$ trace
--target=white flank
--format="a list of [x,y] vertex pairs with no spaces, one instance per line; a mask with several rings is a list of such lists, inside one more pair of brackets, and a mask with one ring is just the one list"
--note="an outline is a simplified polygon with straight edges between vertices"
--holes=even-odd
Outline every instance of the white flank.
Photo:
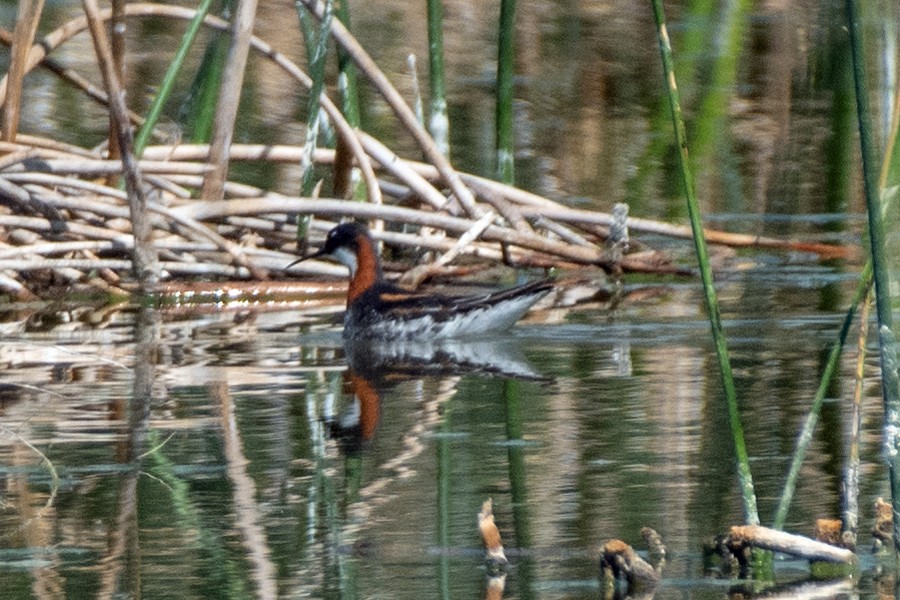
[[381,323],[371,325],[365,336],[380,339],[439,339],[452,338],[506,329],[510,327],[523,316],[526,311],[546,292],[542,291],[536,294],[531,294],[513,298],[491,306],[458,313],[446,321],[436,321],[430,314],[402,321],[391,320]]

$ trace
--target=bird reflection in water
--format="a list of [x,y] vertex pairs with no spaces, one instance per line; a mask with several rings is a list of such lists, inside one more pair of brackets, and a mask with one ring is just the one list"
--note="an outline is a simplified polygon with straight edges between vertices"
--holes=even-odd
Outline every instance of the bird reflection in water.
[[426,378],[446,378],[470,375],[508,379],[543,381],[550,380],[530,366],[521,351],[521,342],[510,334],[491,341],[458,339],[435,342],[347,342],[344,346],[348,367],[343,376],[343,390],[345,397],[351,400],[344,410],[328,423],[332,437],[339,441],[344,452],[350,454],[359,453],[375,436],[382,413],[382,396],[398,383]]

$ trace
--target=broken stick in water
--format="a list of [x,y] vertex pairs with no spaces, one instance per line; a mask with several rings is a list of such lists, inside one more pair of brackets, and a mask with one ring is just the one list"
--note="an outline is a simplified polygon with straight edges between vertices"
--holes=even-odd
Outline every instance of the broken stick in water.
[[855,559],[854,553],[850,550],[814,540],[807,537],[789,533],[757,525],[758,526],[738,526],[732,527],[725,542],[730,550],[738,559],[750,548],[757,548],[790,555],[807,560],[851,564]]
[[486,561],[490,567],[498,568],[508,563],[502,543],[499,531],[494,521],[492,510],[492,499],[488,498],[483,504],[481,510],[478,515],[478,522],[479,528],[486,551]]

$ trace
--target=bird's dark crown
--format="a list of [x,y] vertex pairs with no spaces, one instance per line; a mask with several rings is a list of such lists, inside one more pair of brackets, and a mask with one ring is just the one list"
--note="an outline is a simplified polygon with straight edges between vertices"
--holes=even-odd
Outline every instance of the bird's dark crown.
[[342,247],[357,249],[359,235],[369,237],[368,230],[364,225],[354,222],[346,222],[335,227],[328,232],[324,245],[320,251],[325,254],[330,254]]

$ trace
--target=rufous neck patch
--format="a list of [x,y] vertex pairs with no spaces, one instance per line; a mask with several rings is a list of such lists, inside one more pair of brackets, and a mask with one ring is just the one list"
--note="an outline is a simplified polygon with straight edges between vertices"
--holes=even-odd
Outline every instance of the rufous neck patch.
[[372,243],[366,236],[362,235],[357,237],[356,250],[357,266],[356,271],[350,281],[348,293],[348,305],[369,289],[377,282],[380,275],[380,267],[379,260]]

